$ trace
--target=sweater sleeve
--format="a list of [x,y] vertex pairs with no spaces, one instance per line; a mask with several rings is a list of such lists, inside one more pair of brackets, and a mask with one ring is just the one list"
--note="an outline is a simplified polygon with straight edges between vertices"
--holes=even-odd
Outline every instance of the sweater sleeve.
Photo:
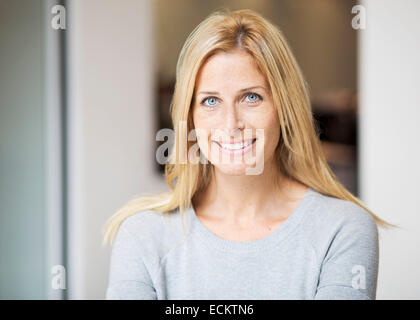
[[127,219],[121,225],[116,236],[113,246],[111,256],[109,279],[109,283],[106,292],[106,300],[153,300],[157,299],[156,292],[154,288],[152,280],[146,267],[142,259],[142,252],[138,243],[128,228]]
[[360,300],[372,300],[376,299],[376,291],[378,270],[379,256],[378,230],[376,222],[368,212],[359,207],[355,215],[341,222],[334,232],[327,251],[321,265],[320,275],[315,299],[322,300],[338,299],[341,300],[351,299]]

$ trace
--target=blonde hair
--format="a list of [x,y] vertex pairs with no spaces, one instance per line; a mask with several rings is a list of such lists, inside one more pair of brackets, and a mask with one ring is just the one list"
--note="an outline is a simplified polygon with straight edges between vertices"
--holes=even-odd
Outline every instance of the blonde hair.
[[[280,141],[276,150],[277,162],[281,173],[325,195],[351,201],[365,209],[381,227],[390,227],[394,226],[376,216],[342,185],[329,167],[321,148],[317,126],[313,118],[309,97],[308,88],[301,71],[281,31],[273,24],[252,10],[239,10],[231,12],[226,9],[212,13],[194,29],[187,39],[180,53],[176,69],[176,83],[170,109],[175,132],[175,143],[165,167],[165,177],[170,191],[156,195],[140,197],[129,202],[108,219],[104,227],[103,244],[114,241],[118,228],[127,217],[144,210],[151,210],[166,214],[178,209],[182,216],[185,209],[191,205],[192,198],[197,191],[205,189],[212,176],[211,164],[180,163],[175,160],[180,158],[184,148],[177,142],[180,132],[179,123],[186,120],[188,133],[194,128],[192,119],[191,106],[197,74],[200,68],[209,57],[217,52],[238,49],[245,50],[252,55],[261,71],[266,77],[270,87],[274,104],[278,111],[281,133]],[[186,142],[188,149],[193,142]]]

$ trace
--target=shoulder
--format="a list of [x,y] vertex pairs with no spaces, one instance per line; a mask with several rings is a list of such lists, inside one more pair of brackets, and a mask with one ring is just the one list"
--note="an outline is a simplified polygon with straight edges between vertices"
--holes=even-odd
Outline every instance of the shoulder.
[[339,199],[317,193],[313,195],[312,205],[304,223],[305,227],[303,236],[307,239],[307,243],[314,249],[320,268],[320,275],[318,289],[318,298],[340,297],[361,296],[354,289],[359,289],[363,294],[371,299],[375,298],[379,259],[378,227],[375,220],[369,212],[355,203],[347,200]]
[[[185,239],[188,233],[188,228],[185,232],[182,226],[182,218],[178,209],[168,213],[162,213],[152,210],[144,210],[133,214],[124,219],[119,228],[118,233],[130,234],[132,239],[134,240],[138,247],[149,252],[154,252],[162,257],[174,247],[182,243]],[[184,217],[186,222],[188,217]],[[187,227],[187,223],[184,225]]]
[[318,227],[335,228],[346,225],[355,225],[368,231],[377,228],[376,222],[372,215],[366,210],[357,204],[351,201],[328,196],[315,191],[311,195],[313,198],[310,205],[307,219],[310,224],[314,224]]
[[136,235],[140,238],[143,237],[147,237],[154,234],[156,230],[159,230],[162,226],[162,221],[163,215],[158,212],[150,210],[143,210],[135,213],[125,218],[121,224],[119,228],[119,232],[127,232]]
[[305,234],[314,245],[330,245],[332,241],[338,242],[342,240],[349,242],[363,241],[365,243],[376,247],[378,236],[378,228],[375,220],[371,214],[366,210],[352,201],[337,198],[314,192],[311,196],[313,197],[307,213],[303,227]]

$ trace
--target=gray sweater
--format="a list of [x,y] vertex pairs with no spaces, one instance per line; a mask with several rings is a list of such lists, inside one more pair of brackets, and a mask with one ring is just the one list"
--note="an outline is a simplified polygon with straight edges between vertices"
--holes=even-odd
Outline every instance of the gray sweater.
[[299,299],[375,299],[378,270],[379,249],[377,224],[369,213],[352,202],[327,196],[309,188],[295,210],[280,227],[264,238],[252,241],[231,241],[217,236],[205,227],[195,214],[193,207],[185,211],[184,222],[188,232],[185,236],[183,231],[180,212],[176,211],[166,215],[151,211],[141,211],[127,218],[120,226],[112,250],[108,287],[106,293],[106,299]]

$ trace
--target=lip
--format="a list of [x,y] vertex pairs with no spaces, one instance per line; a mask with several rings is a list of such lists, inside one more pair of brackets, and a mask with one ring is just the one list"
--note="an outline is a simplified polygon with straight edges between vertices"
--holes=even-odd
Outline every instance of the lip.
[[212,140],[212,141],[224,144],[236,144],[248,142],[257,139],[255,138],[251,138],[253,139],[244,140],[234,141],[230,140],[226,141],[220,140],[222,141]]
[[[213,140],[211,141],[213,142],[217,145],[220,150],[225,153],[235,155],[239,155],[247,153],[254,146],[257,139],[253,138],[254,139],[247,140],[243,140],[236,142],[231,142],[233,141],[226,142],[220,141],[220,142]],[[224,148],[221,144],[228,145],[233,145],[237,144],[246,143],[250,141],[252,141],[250,144],[238,149],[232,149]]]
[[211,140],[214,142],[225,144],[236,144],[248,142],[254,140],[256,140],[256,138],[251,138],[249,139],[245,139],[247,140],[242,139],[242,140],[233,141],[232,139],[228,140],[219,140],[221,139],[215,140]]

